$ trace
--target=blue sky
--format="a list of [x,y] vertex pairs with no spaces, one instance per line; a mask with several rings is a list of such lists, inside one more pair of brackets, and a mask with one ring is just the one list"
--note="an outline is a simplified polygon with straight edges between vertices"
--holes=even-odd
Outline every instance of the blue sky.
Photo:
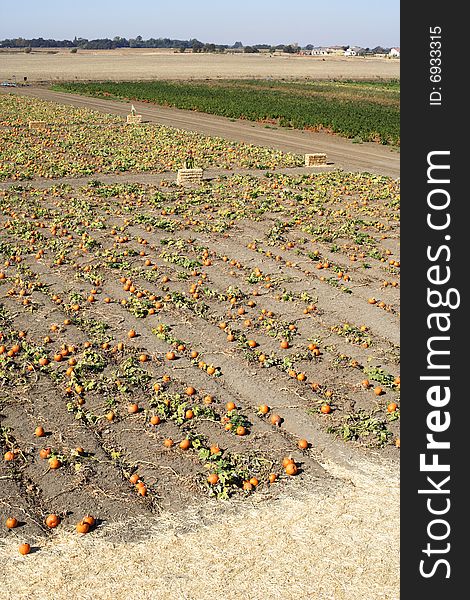
[[399,0],[235,0],[228,2],[216,0],[49,0],[0,0],[0,39],[18,37],[39,37],[71,40],[75,36],[92,39],[119,35],[125,37],[166,37],[180,39],[198,38],[202,41],[229,44],[239,41],[246,45],[256,43],[292,43],[322,45],[347,44],[367,47],[399,45]]

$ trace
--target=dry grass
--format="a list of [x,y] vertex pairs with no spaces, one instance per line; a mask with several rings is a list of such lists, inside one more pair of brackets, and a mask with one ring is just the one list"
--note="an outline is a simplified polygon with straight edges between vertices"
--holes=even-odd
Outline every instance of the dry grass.
[[231,55],[160,52],[162,51],[144,50],[98,51],[79,51],[76,55],[64,50],[53,55],[45,52],[21,53],[0,53],[0,80],[12,79],[14,75],[19,83],[27,76],[29,82],[71,80],[125,80],[181,79],[185,80],[211,78],[235,79],[240,78],[259,78],[272,77],[278,79],[349,79],[400,78],[400,60],[383,58],[342,57],[280,56],[235,54]]
[[353,469],[325,463],[325,468],[335,479],[307,482],[298,480],[286,495],[275,501],[211,506],[210,511],[192,508],[182,517],[163,515],[153,524],[135,524],[133,531],[139,541],[127,542],[122,539],[122,529],[116,524],[79,539],[76,534],[60,531],[35,553],[23,558],[17,553],[18,539],[9,539],[0,549],[2,564],[6,566],[4,581],[0,578],[3,599],[20,600],[36,597],[42,600],[69,598],[84,600],[176,599],[181,600],[230,599],[337,600],[394,600],[398,599],[399,555],[399,513],[398,466],[372,456],[368,461],[355,462]]

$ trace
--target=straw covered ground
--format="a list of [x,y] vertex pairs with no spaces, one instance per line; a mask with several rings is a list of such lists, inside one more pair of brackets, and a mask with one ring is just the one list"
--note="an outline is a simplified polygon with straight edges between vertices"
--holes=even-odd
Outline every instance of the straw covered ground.
[[[312,600],[396,600],[399,596],[399,510],[398,469],[382,459],[356,460],[353,467],[322,464],[335,479],[327,486],[314,481],[296,486],[273,502],[258,501],[213,505],[202,512],[193,508],[178,518],[164,513],[152,523],[113,524],[112,529],[79,540],[73,533],[63,531],[47,542],[47,552],[32,553],[25,559],[16,553],[16,541],[9,540],[0,547],[0,558],[9,567],[1,582],[5,600],[24,600],[36,596],[43,600],[67,598],[93,600],[113,598],[117,600],[174,598],[190,600],[250,598]],[[129,542],[125,538],[131,526],[141,534],[139,541]]]

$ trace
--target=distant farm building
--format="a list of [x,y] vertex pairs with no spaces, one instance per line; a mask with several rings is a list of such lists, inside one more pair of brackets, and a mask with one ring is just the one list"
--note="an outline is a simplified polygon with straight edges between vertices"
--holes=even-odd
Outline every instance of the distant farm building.
[[364,54],[364,49],[360,47],[348,47],[344,52],[344,56],[357,56],[363,54]]
[[336,55],[343,55],[347,47],[343,46],[331,46],[325,49],[327,54]]
[[313,48],[310,53],[313,55],[317,56],[322,55],[322,56],[327,54],[327,50],[325,48],[321,47],[315,47],[317,48]]

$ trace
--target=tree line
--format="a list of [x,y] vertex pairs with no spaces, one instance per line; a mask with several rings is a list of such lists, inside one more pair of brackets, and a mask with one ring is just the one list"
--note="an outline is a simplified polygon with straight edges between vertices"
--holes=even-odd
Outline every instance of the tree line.
[[[229,50],[242,51],[246,53],[257,53],[261,50],[267,50],[272,53],[278,51],[293,54],[299,53],[303,50],[311,51],[314,47],[311,43],[303,47],[296,44],[280,44],[276,45],[266,44],[244,45],[239,40],[232,45],[224,44],[204,43],[197,39],[182,40],[166,38],[150,38],[146,40],[139,36],[129,39],[115,35],[114,39],[102,38],[89,40],[81,37],[76,37],[72,40],[62,40],[38,38],[25,39],[21,37],[17,38],[0,40],[0,48],[24,49],[29,52],[32,48],[69,48],[73,51],[80,49],[94,50],[101,49],[132,48],[159,48],[176,49],[182,52],[188,50],[194,52],[223,52]],[[360,49],[362,54],[387,53],[389,49],[378,46],[372,49]],[[345,45],[344,51],[350,46]]]
[[225,44],[204,43],[197,39],[184,40],[165,38],[156,38],[144,39],[140,36],[129,39],[117,36],[112,39],[108,38],[88,39],[80,37],[76,37],[72,40],[67,40],[45,39],[41,37],[28,39],[20,37],[16,38],[0,40],[0,48],[17,48],[21,49],[32,48],[65,48],[88,49],[92,50],[97,49],[136,48],[164,48],[186,50],[191,50],[195,52],[210,52],[223,51],[230,48],[239,48],[244,46],[238,41],[232,46]]

